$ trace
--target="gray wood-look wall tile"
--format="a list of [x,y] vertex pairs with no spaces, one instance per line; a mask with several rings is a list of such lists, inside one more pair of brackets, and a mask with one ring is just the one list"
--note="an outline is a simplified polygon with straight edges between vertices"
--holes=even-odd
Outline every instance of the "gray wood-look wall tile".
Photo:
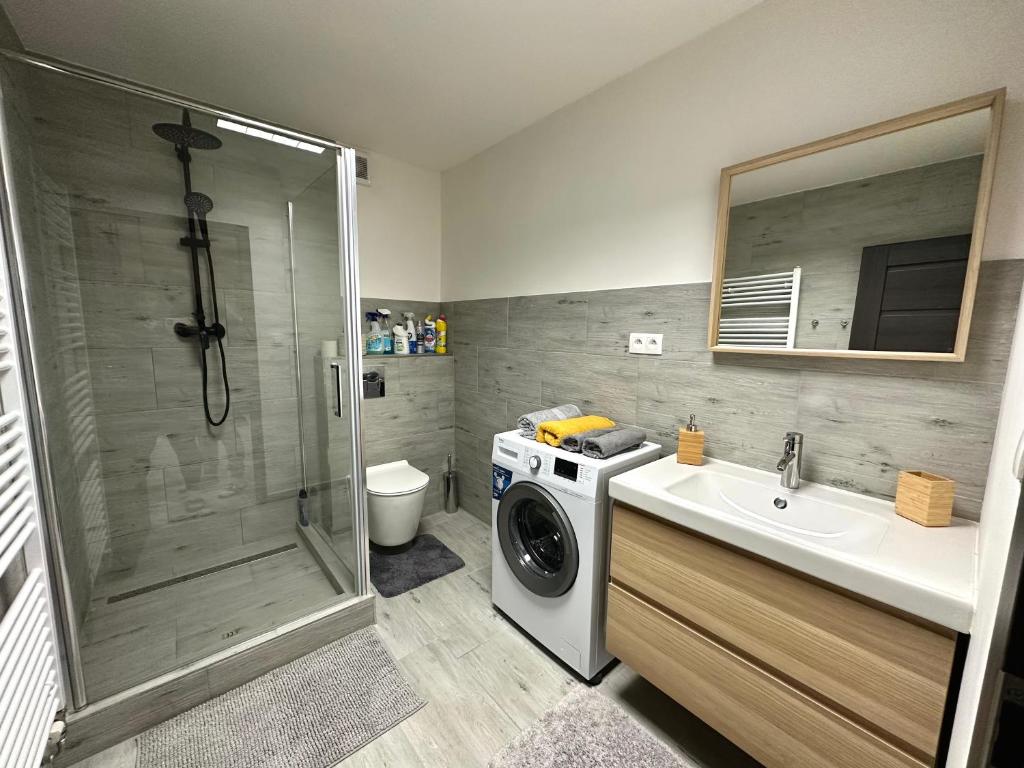
[[799,398],[799,377],[788,372],[704,363],[646,360],[640,365],[638,420],[668,452],[674,451],[678,438],[678,429],[685,424],[690,413],[695,413],[697,422],[705,432],[705,450],[707,455],[754,466],[762,466],[777,459],[783,435],[797,423],[797,406]]
[[363,410],[367,439],[384,440],[406,436],[412,434],[422,434],[452,427],[451,405],[451,395],[441,395],[429,392],[400,392],[387,395],[383,398],[373,399],[364,401]]
[[946,382],[923,379],[899,379],[900,385],[895,387],[893,378],[807,372],[801,374],[801,391],[798,426],[805,434],[805,457],[809,478],[816,480],[820,472],[827,480],[848,476],[850,489],[890,498],[895,496],[897,475],[900,469],[922,469],[947,476],[957,481],[956,514],[978,519],[996,422],[998,414],[1001,386],[974,382]]
[[276,400],[265,400],[242,402],[232,406],[232,418],[234,426],[237,451],[241,453],[261,453],[286,450],[298,446],[298,405],[294,397]]
[[458,426],[478,436],[486,437],[505,430],[506,420],[506,400],[494,393],[469,390],[461,387],[456,390],[455,403],[455,420]]
[[601,414],[623,424],[635,424],[637,419],[638,361],[636,357],[619,356],[614,358],[569,352],[546,352],[541,356],[542,364],[541,374],[542,382],[541,401],[546,407],[566,403],[576,403],[585,414]]
[[706,333],[710,291],[707,283],[681,285],[599,291],[589,294],[587,335],[585,351],[591,354],[618,356],[626,355],[629,334],[633,332],[663,333],[663,359],[710,360],[706,342]]
[[456,386],[463,386],[477,390],[479,382],[479,367],[478,363],[479,349],[477,345],[460,342],[453,342],[451,346],[451,353],[455,361],[455,367],[454,378]]
[[[295,397],[295,362],[294,347],[276,346],[265,347],[235,345],[225,348],[232,403],[289,398]],[[153,347],[152,352],[156,381],[158,403],[161,408],[191,406],[201,404],[203,391],[198,349],[194,344],[184,342],[172,347]],[[222,410],[223,396],[220,353],[214,346],[206,352],[209,375],[208,391],[212,408],[216,411]]]
[[509,398],[527,401],[541,401],[541,353],[525,349],[491,348],[481,354],[479,362],[478,385],[480,391]]
[[119,475],[103,478],[103,484],[107,515],[108,535],[112,537],[130,533],[142,532],[168,523],[163,473],[162,469],[154,469],[147,472]]
[[587,327],[587,299],[585,294],[579,293],[511,297],[508,304],[508,346],[538,350],[560,350],[571,349],[586,339]]
[[450,312],[447,313],[452,341],[477,345],[481,347],[504,347],[508,345],[509,327],[509,300],[505,298],[452,302]]
[[208,427],[201,408],[189,407],[99,415],[96,420],[104,475],[145,471],[151,468],[184,465],[235,453],[235,445],[233,425],[229,416],[228,422],[220,427]]
[[[900,468],[926,469],[953,477],[958,483],[956,513],[977,519],[1024,271],[1024,260],[983,262],[966,363],[961,364],[783,358],[707,353],[706,344],[709,283],[575,293],[566,316],[578,318],[586,305],[586,339],[583,348],[574,345],[571,333],[544,335],[549,351],[511,348],[554,327],[567,328],[553,321],[564,295],[509,298],[509,346],[494,344],[493,335],[470,333],[466,347],[456,347],[455,445],[464,508],[484,521],[490,518],[490,456],[493,434],[514,428],[518,414],[566,400],[640,426],[669,453],[675,450],[678,431],[692,411],[706,432],[707,455],[767,469],[775,467],[784,432],[796,428],[807,434],[806,474],[812,480],[885,498],[894,495],[896,474]],[[665,353],[662,357],[629,357],[626,351],[628,332],[663,332]],[[451,317],[497,318],[501,299],[446,304]],[[522,319],[530,311],[549,320],[536,326]],[[456,322],[454,337],[466,342],[463,330]],[[462,370],[459,355],[471,359]]]
[[130,348],[91,349],[88,354],[90,377],[93,382],[93,402],[98,413],[108,413],[152,409],[157,406],[157,394],[155,384],[153,363],[149,347]]
[[455,361],[452,355],[423,355],[399,356],[397,362],[402,391],[412,392],[444,394],[450,398],[454,396],[454,375]]
[[128,286],[113,283],[81,282],[80,289],[85,325],[86,340],[90,349],[163,346],[176,339],[173,329],[175,322],[191,322],[192,298],[190,290],[184,287]]

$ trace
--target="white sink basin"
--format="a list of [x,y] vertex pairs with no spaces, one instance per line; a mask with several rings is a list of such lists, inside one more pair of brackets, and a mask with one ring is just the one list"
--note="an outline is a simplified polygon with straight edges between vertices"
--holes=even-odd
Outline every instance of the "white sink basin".
[[857,594],[961,632],[969,632],[974,607],[978,524],[956,518],[948,528],[926,528],[896,515],[891,502],[805,481],[798,490],[786,490],[779,484],[779,474],[712,459],[698,467],[678,464],[672,455],[611,478],[608,491],[614,499],[689,530],[723,542]]
[[761,528],[784,536],[795,537],[813,545],[867,554],[876,551],[890,523],[885,503],[806,482],[797,490],[782,489],[777,476],[741,466],[716,464],[667,485],[666,490],[687,505],[709,508],[722,515],[732,517],[740,524]]

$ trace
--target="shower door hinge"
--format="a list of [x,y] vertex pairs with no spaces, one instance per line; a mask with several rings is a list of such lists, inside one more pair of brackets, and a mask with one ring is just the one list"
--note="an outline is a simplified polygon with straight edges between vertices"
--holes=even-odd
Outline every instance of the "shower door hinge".
[[64,719],[65,714],[62,709],[57,715],[49,731],[46,744],[41,763],[42,767],[51,765],[53,761],[62,751],[66,741],[66,722]]

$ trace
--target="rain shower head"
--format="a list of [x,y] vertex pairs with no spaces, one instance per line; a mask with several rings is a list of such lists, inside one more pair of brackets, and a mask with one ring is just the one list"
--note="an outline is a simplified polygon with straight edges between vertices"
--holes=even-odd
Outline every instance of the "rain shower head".
[[184,204],[188,211],[202,218],[212,210],[214,206],[213,200],[207,195],[200,192],[190,191],[184,195]]
[[157,136],[175,145],[200,150],[213,150],[222,147],[222,141],[217,137],[205,131],[192,127],[188,110],[182,109],[182,123],[156,123],[151,128]]

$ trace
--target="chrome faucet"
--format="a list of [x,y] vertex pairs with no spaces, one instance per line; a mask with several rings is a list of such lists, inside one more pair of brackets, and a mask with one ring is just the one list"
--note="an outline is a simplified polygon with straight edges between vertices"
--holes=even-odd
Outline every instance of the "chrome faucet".
[[784,454],[777,464],[777,470],[782,473],[780,480],[781,486],[787,489],[799,489],[801,479],[800,475],[801,467],[803,434],[798,432],[787,432],[784,441]]

